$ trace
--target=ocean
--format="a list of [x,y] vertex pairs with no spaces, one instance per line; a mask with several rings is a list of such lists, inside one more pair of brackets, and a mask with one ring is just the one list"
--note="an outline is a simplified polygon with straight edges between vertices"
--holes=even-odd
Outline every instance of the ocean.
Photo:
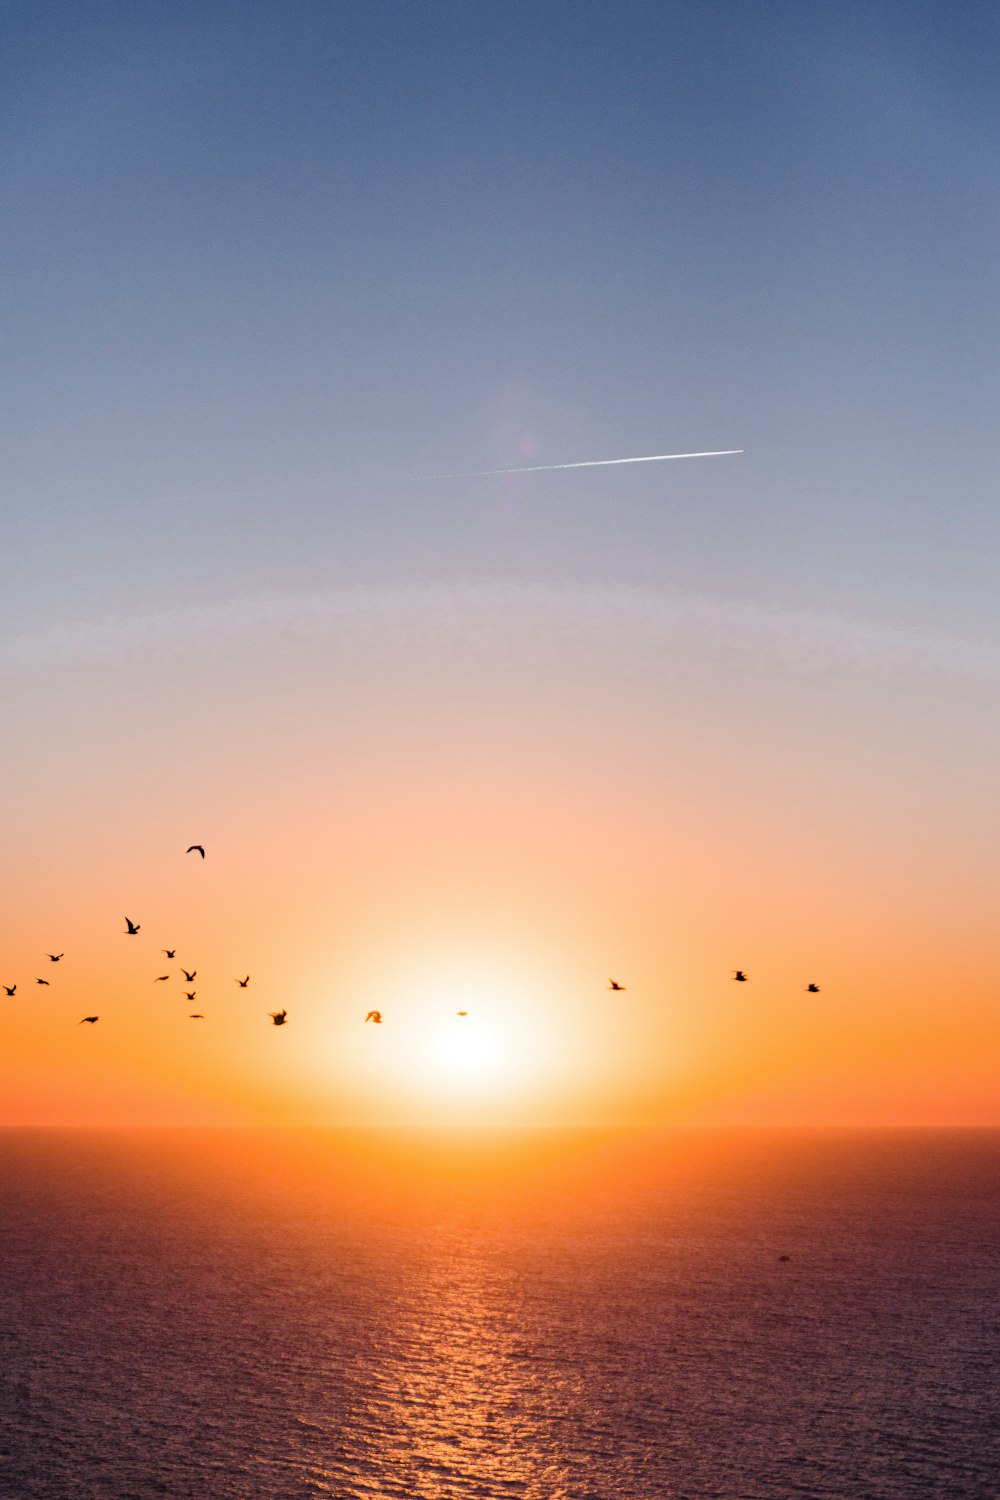
[[1000,1131],[486,1131],[7,1131],[0,1133],[0,1492],[14,1500],[304,1500],[309,1497],[451,1500],[787,1500],[787,1496],[846,1500],[998,1500],[1000,1482]]

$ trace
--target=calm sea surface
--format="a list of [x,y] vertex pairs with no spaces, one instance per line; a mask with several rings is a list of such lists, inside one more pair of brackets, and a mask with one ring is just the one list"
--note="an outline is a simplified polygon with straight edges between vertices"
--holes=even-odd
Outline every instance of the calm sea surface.
[[0,1491],[13,1500],[183,1500],[288,1500],[314,1496],[606,1500],[942,1497],[996,1500],[1000,1489],[1000,1132],[497,1134],[412,1136],[335,1132],[7,1132],[0,1134]]

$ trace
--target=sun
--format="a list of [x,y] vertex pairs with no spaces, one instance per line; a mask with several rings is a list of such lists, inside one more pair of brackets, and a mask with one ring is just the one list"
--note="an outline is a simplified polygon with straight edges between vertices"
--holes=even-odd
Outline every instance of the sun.
[[503,1071],[506,1050],[501,1037],[491,1024],[473,1013],[461,1014],[455,1013],[438,1025],[431,1034],[429,1050],[432,1062],[439,1076],[453,1080],[456,1084],[480,1082],[493,1078]]
[[[565,1070],[565,1047],[558,1047],[549,1002],[554,987],[549,966],[543,961],[514,965],[508,955],[483,952],[446,953],[427,947],[388,955],[382,973],[362,976],[366,998],[345,1045],[341,1032],[330,1036],[338,1069],[346,1068],[360,1108],[382,1109],[396,1115],[432,1119],[514,1120],[548,1101],[552,1085],[560,1084]],[[363,1026],[360,1019],[368,1008],[382,1011],[383,1026]]]

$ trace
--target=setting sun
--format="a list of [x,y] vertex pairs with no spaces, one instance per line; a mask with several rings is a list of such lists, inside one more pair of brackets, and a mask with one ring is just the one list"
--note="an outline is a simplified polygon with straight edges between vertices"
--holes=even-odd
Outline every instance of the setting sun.
[[503,1039],[494,1026],[471,1014],[457,1014],[442,1023],[432,1035],[428,1050],[430,1058],[440,1076],[457,1084],[469,1084],[494,1079],[507,1068],[508,1058]]

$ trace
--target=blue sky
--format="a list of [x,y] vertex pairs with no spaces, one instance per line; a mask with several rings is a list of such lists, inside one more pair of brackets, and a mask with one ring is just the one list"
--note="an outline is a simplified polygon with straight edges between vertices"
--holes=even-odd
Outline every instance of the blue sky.
[[[889,621],[991,631],[994,520],[988,423],[996,398],[995,11],[975,4],[431,5],[138,5],[5,4],[5,553],[20,563],[3,594],[7,630],[267,588],[461,576],[627,578],[711,594],[845,610]],[[746,447],[741,460],[443,486],[422,482],[427,475],[518,462],[525,439],[543,463],[713,447]]]

